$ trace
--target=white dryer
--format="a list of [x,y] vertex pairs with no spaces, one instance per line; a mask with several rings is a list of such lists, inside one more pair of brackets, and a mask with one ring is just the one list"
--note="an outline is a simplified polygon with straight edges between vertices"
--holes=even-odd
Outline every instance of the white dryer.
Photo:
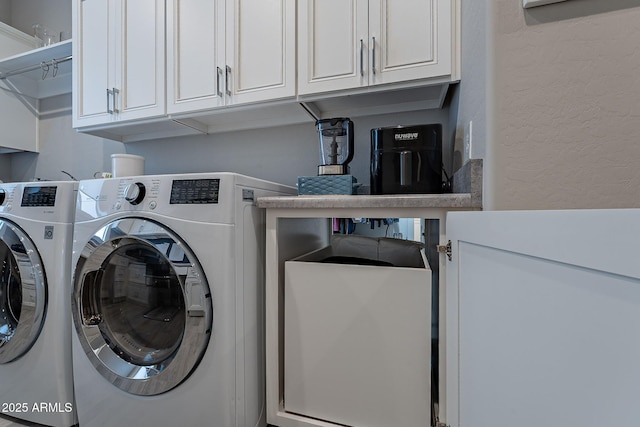
[[75,387],[79,422],[82,427],[103,425],[253,427],[265,426],[264,317],[264,264],[265,214],[254,203],[255,197],[295,193],[292,188],[230,173],[204,173],[200,174],[146,176],[80,181],[74,234],[72,311],[75,330],[72,340]]
[[77,424],[73,391],[71,357],[71,321],[69,291],[71,280],[71,261],[73,222],[77,189],[77,182],[0,183],[0,402],[2,415],[51,426],[71,426]]

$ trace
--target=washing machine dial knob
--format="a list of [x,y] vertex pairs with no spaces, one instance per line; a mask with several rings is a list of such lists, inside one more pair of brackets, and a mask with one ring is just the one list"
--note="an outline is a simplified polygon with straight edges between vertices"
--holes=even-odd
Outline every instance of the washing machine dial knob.
[[133,205],[136,205],[143,201],[144,197],[145,197],[146,191],[144,184],[139,182],[134,182],[136,183],[128,184],[125,189],[124,196],[126,201]]
[[6,196],[6,192],[5,190],[0,188],[0,205],[3,205],[5,201]]

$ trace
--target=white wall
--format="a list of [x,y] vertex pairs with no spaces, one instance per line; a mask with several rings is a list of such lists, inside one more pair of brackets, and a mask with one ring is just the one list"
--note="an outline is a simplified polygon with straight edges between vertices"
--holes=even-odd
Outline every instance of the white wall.
[[[640,207],[640,175],[638,171],[640,123],[640,43],[640,4],[633,0],[575,0],[524,10],[520,0],[463,1],[463,45],[469,48],[473,41],[484,37],[482,27],[489,29],[485,48],[463,56],[463,63],[458,129],[470,118],[486,109],[486,129],[483,134],[486,156],[485,209],[539,209]],[[479,69],[487,72],[486,85],[489,89],[485,101],[474,107],[481,90],[477,85],[469,94],[461,90]],[[472,25],[474,18],[482,7],[488,8],[483,25]],[[479,141],[474,121],[474,143]]]

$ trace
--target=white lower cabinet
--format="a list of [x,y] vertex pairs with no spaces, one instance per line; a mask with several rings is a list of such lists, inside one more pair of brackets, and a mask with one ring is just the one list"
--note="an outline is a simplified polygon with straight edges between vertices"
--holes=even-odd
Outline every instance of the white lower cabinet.
[[[640,323],[639,209],[597,210],[452,212],[465,205],[446,202],[444,194],[441,202],[414,207],[384,198],[357,196],[334,199],[296,197],[259,199],[257,203],[267,209],[267,278],[266,282],[267,366],[267,422],[280,427],[397,426],[489,426],[506,427],[636,425],[640,415],[636,401],[640,391],[640,342],[635,337],[635,326]],[[366,267],[352,266],[351,270],[314,263],[314,248],[327,248],[331,220],[334,216],[435,218],[440,220],[439,253],[430,267],[438,266],[438,307],[437,370],[424,369],[436,361],[425,356],[413,366],[406,354],[419,355],[430,325],[418,306],[424,295],[407,293],[407,281],[365,271]],[[415,378],[406,379],[408,371],[428,383],[436,377],[438,386],[431,389],[437,405],[425,398]],[[395,387],[407,407],[395,413],[394,398],[384,394]],[[422,414],[423,419],[406,422],[408,413],[428,407],[430,412]],[[317,224],[302,226],[311,218],[326,219],[325,228]],[[369,356],[349,357],[355,349],[368,349]],[[384,378],[387,366],[395,366],[396,371]],[[383,282],[389,286],[373,289],[366,286]],[[416,348],[402,341],[412,335]]]
[[[284,411],[341,425],[380,427],[411,427],[419,425],[430,418],[430,390],[431,330],[426,325],[431,325],[431,271],[419,244],[396,240],[380,240],[348,236],[331,240],[331,246],[285,263],[284,319]],[[377,259],[378,265],[341,264],[331,260],[347,258]],[[402,259],[392,259],[395,250],[402,254]],[[350,246],[347,251],[339,243]]]
[[446,307],[446,395],[443,420],[452,427],[475,426],[507,427],[637,425],[640,418],[637,397],[640,393],[640,341],[636,339],[636,329],[640,321],[640,265],[637,261],[640,245],[638,222],[640,209],[599,210],[451,213],[447,219],[447,237],[452,242],[452,260],[447,262]]
[[392,249],[381,245],[374,252],[395,266],[349,265],[320,262],[335,245],[335,236],[331,237],[331,218],[435,218],[443,223],[447,209],[441,206],[455,206],[458,200],[471,209],[470,197],[456,198],[443,195],[443,201],[438,208],[424,200],[390,196],[348,196],[343,200],[313,196],[293,196],[287,200],[275,197],[258,199],[258,206],[267,208],[266,271],[266,327],[267,423],[280,427],[399,426],[429,426],[432,412],[432,371],[433,342],[432,327],[432,270],[436,267],[442,272],[442,258],[434,265],[424,261],[420,265],[400,264],[411,258],[410,253],[394,245]]

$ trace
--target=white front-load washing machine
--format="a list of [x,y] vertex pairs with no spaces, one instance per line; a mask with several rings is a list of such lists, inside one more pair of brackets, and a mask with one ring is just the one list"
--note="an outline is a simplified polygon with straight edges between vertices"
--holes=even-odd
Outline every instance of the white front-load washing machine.
[[73,390],[71,356],[71,318],[69,294],[73,225],[77,188],[77,182],[34,182],[30,183],[0,183],[0,413],[5,416],[51,426],[71,426],[77,424]]
[[72,311],[75,330],[72,339],[74,375],[78,417],[81,426],[181,426],[254,427],[265,426],[264,317],[264,260],[265,212],[255,206],[255,197],[295,193],[292,188],[232,173],[193,173],[182,175],[156,175],[80,181],[74,233]]

